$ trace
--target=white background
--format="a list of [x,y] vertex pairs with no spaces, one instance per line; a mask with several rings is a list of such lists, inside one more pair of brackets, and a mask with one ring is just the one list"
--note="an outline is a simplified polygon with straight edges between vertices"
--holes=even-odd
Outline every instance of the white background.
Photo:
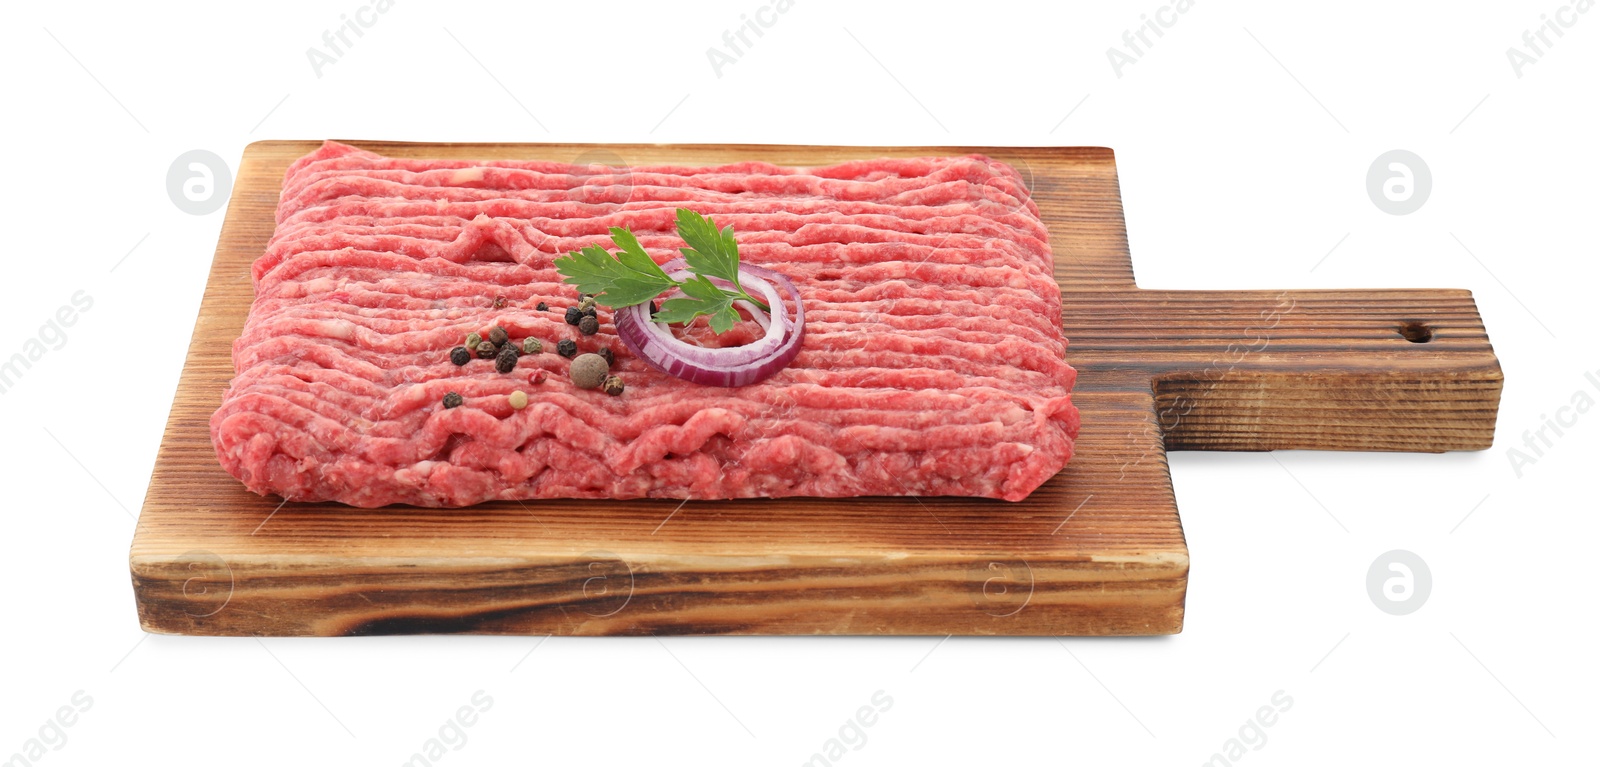
[[[879,689],[894,699],[847,765],[974,761],[1203,764],[1279,689],[1295,701],[1242,764],[1579,762],[1593,760],[1596,664],[1592,641],[1597,413],[1586,413],[1518,476],[1507,453],[1580,391],[1600,401],[1583,372],[1600,370],[1594,339],[1597,11],[1589,12],[1518,78],[1505,54],[1563,2],[1289,4],[1200,0],[1119,78],[1105,54],[1163,0],[1073,8],[1005,2],[878,5],[801,0],[719,78],[705,53],[764,0],[694,4],[399,2],[318,78],[305,52],[363,3],[30,4],[0,25],[7,165],[0,357],[10,357],[79,289],[95,303],[0,401],[4,610],[0,759],[21,748],[80,689],[94,701],[42,764],[109,764],[140,751],[167,762],[403,764],[478,689],[495,701],[444,765],[600,762],[803,764]],[[567,639],[436,637],[327,640],[147,637],[138,630],[125,556],[188,342],[222,216],[181,213],[164,191],[167,166],[183,151],[208,148],[233,164],[252,139],[322,137],[453,141],[728,142],[1113,146],[1140,284],[1164,288],[1449,287],[1473,289],[1507,376],[1495,448],[1464,454],[1173,454],[1171,467],[1193,560],[1185,632],[1174,637],[1128,640],[771,638]],[[1384,150],[1414,150],[1433,170],[1432,197],[1413,215],[1385,215],[1365,193],[1367,167]],[[1391,548],[1417,552],[1434,576],[1427,604],[1407,617],[1380,613],[1366,593],[1367,566]]]

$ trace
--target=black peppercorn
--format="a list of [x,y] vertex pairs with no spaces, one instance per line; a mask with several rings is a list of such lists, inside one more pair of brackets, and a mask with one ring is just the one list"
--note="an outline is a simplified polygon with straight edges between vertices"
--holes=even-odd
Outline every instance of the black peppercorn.
[[577,325],[583,316],[582,311],[575,307],[568,307],[565,312],[565,321],[571,325]]
[[603,390],[609,395],[616,396],[621,395],[624,390],[624,382],[620,377],[613,375],[606,378],[602,385]]
[[570,359],[577,355],[577,347],[575,342],[571,339],[563,339],[557,343],[557,353],[561,356]]
[[495,359],[496,370],[501,373],[509,373],[515,368],[519,356],[516,347],[508,344],[500,349]]
[[541,301],[536,306],[536,310],[541,311],[548,311],[548,303]]
[[597,309],[592,305],[588,307],[580,309],[582,316],[597,317]]
[[493,305],[495,309],[501,309],[505,307],[507,303],[507,299],[502,295],[498,295],[494,298]]
[[443,396],[443,405],[446,409],[455,408],[463,403],[463,398],[459,393],[452,391]]
[[476,352],[478,357],[486,359],[491,359],[497,354],[497,348],[491,341],[481,341],[476,348]]
[[599,324],[597,318],[593,316],[585,316],[580,321],[578,326],[581,333],[585,335],[593,335],[597,333],[599,328]]
[[615,364],[615,356],[610,348],[603,347],[596,353],[606,360],[608,368]]
[[497,346],[501,346],[505,344],[509,337],[507,331],[502,327],[497,325],[490,329],[487,339]]
[[457,346],[451,350],[450,355],[451,362],[458,366],[466,365],[471,358],[471,353],[463,346]]

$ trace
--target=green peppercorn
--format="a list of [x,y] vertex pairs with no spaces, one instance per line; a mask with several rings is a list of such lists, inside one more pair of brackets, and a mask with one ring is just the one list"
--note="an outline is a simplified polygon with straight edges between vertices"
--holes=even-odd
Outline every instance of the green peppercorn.
[[613,375],[607,377],[603,384],[603,390],[609,395],[614,396],[618,396],[622,394],[624,390],[624,381],[618,376]]
[[576,343],[571,339],[563,339],[557,343],[557,353],[561,356],[570,359],[577,355],[577,350]]
[[447,409],[458,407],[463,403],[463,397],[457,392],[451,391],[444,395],[443,400],[443,406]]
[[529,355],[542,353],[543,349],[543,345],[540,339],[532,337],[524,338],[522,345],[522,352]]
[[465,347],[474,351],[483,340],[479,333],[474,332],[468,334],[465,340]]
[[496,325],[490,329],[487,339],[497,346],[501,346],[505,344],[509,337],[508,333],[503,327]]
[[584,316],[581,320],[578,326],[581,333],[590,336],[594,335],[598,332],[599,326],[597,318],[593,316]]
[[608,368],[615,364],[615,356],[611,349],[603,346],[597,353],[600,356],[604,358],[607,364]]
[[488,359],[494,358],[497,353],[497,348],[491,341],[481,341],[476,347],[476,353],[479,358]]
[[586,312],[596,307],[596,300],[592,297],[586,297],[579,302],[579,310]]
[[458,366],[466,365],[471,358],[471,353],[463,346],[457,346],[451,350],[450,355],[451,362]]
[[548,311],[548,303],[541,301],[536,306],[536,310],[541,311]]
[[577,325],[583,316],[582,311],[576,307],[568,307],[565,312],[565,321],[570,325]]

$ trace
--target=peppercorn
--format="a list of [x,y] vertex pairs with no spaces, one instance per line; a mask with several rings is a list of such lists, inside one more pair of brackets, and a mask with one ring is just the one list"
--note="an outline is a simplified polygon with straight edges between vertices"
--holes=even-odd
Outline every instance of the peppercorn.
[[578,326],[581,333],[585,335],[593,335],[597,333],[599,328],[599,324],[597,318],[593,316],[584,316],[581,320]]
[[495,359],[496,370],[501,373],[509,373],[515,368],[519,355],[515,346],[507,344],[500,349]]
[[476,331],[468,334],[465,340],[465,347],[474,351],[483,340],[483,339]]
[[608,367],[615,365],[615,356],[611,349],[603,346],[597,353],[606,360]]
[[450,355],[451,362],[458,366],[466,365],[471,358],[471,353],[463,346],[457,346],[451,350]]
[[593,317],[597,317],[597,309],[592,305],[586,309],[582,309],[581,312],[583,316]]
[[581,300],[579,304],[580,310],[586,312],[596,307],[596,300],[592,297],[586,297]]
[[509,337],[507,332],[503,327],[496,325],[489,330],[488,339],[498,347],[504,345],[507,341]]
[[514,410],[520,410],[526,407],[528,403],[528,397],[525,392],[518,390],[509,395],[508,403]]
[[575,358],[569,368],[569,375],[574,385],[584,389],[593,389],[598,388],[604,383],[607,373],[608,367],[603,358],[596,354],[586,353]]
[[495,309],[501,309],[506,306],[507,300],[504,295],[498,295],[494,298],[493,305]]
[[582,311],[575,306],[566,308],[565,317],[565,321],[570,325],[577,325],[583,316]]
[[455,408],[463,403],[463,398],[459,393],[452,391],[443,396],[443,406],[447,409]]
[[613,375],[607,377],[603,384],[603,390],[609,395],[614,396],[618,396],[622,394],[624,390],[624,381],[618,376]]
[[476,345],[476,353],[479,358],[489,359],[494,358],[497,353],[497,349],[493,343],[485,340]]
[[536,306],[536,310],[541,311],[548,311],[548,303],[541,301]]
[[541,384],[547,379],[547,372],[541,369],[535,371],[529,375],[529,383],[534,385]]
[[543,350],[543,345],[540,339],[532,337],[524,338],[521,351],[525,354],[540,354]]
[[576,342],[571,339],[563,339],[557,343],[557,352],[560,356],[571,359],[577,354]]

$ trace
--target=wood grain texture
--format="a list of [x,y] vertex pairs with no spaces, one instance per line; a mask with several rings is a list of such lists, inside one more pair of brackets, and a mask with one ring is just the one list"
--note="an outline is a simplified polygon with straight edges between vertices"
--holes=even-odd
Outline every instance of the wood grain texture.
[[1164,634],[1181,630],[1189,560],[1167,468],[1166,450],[1299,448],[1438,451],[1489,447],[1503,378],[1480,318],[1465,290],[1206,292],[1140,290],[1134,282],[1112,152],[1095,148],[838,147],[736,145],[419,144],[350,142],[385,155],[706,165],[753,159],[807,167],[860,158],[980,152],[1011,163],[1029,179],[1054,248],[1083,430],[1071,465],[1022,503],[956,498],[785,499],[756,501],[554,501],[490,503],[464,509],[356,509],[333,504],[288,504],[252,495],[219,467],[206,426],[233,371],[225,340],[239,336],[252,298],[249,265],[269,240],[283,170],[317,142],[253,143],[242,159],[191,346],[129,555],[140,621],[151,632],[223,635],[343,635],[452,632],[511,634]]

